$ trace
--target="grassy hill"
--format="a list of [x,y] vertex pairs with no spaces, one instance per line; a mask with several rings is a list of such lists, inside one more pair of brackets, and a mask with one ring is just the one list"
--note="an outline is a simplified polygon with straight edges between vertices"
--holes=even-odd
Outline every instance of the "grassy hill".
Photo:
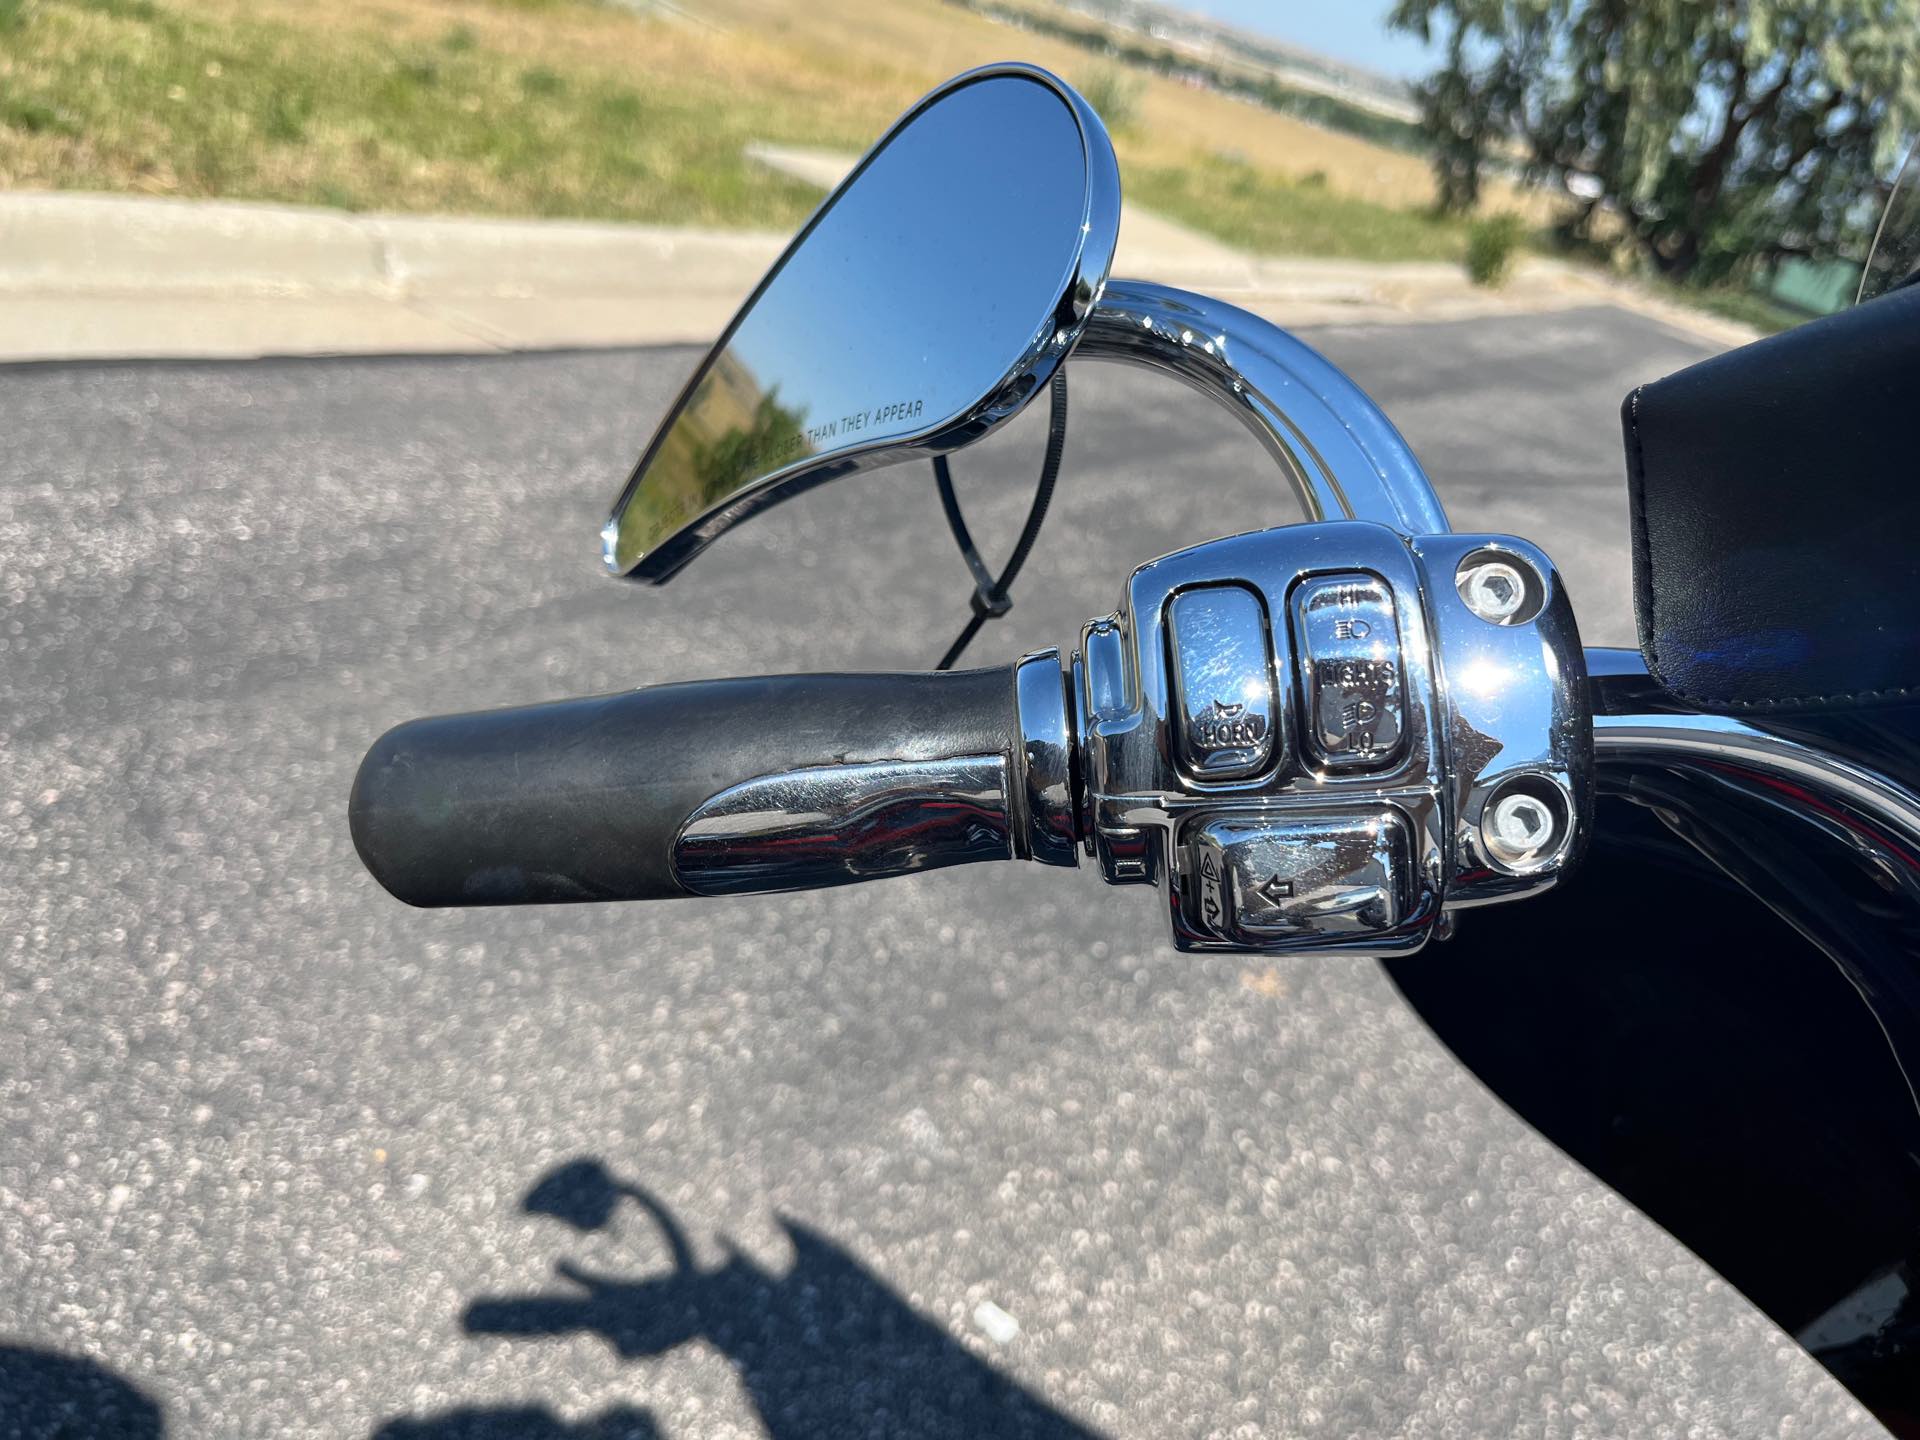
[[[1427,216],[1432,185],[1421,158],[1237,99],[1144,73],[1116,78],[1110,63],[1065,40],[1007,26],[943,0],[691,0],[670,10],[585,0],[0,0],[0,186],[249,198],[381,210],[558,216],[780,229],[794,227],[818,198],[813,190],[743,160],[748,139],[859,150],[932,83],[969,66],[1007,57],[1034,60],[1101,94],[1127,97],[1115,136],[1129,194],[1191,226],[1264,251],[1378,258],[1459,256],[1463,227]],[[1537,200],[1506,195],[1494,204],[1537,206]]]

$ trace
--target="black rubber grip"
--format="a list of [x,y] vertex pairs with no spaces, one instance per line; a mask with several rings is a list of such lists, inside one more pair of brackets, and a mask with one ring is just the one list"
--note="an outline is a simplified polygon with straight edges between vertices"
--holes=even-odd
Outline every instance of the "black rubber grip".
[[359,768],[349,808],[353,840],[370,873],[397,899],[422,907],[529,904],[663,898],[687,894],[674,877],[670,847],[692,810],[722,790],[759,776],[821,765],[1017,753],[1018,728],[1012,667],[946,673],[801,675],[691,682],[537,706],[413,720],[392,729],[373,746]]

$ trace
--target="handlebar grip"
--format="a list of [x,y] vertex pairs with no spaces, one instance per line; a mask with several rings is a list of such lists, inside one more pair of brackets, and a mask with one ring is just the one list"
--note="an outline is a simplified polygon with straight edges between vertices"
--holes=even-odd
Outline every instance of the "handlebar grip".
[[[425,907],[584,902],[807,887],[1014,853],[1020,740],[1013,667],[942,673],[824,674],[690,682],[536,706],[413,720],[388,731],[368,752],[355,779],[349,810],[353,842],[370,872],[398,900]],[[826,834],[818,824],[787,834],[777,826],[820,801],[822,780],[852,791],[847,824]],[[862,801],[861,784],[904,775],[943,789],[905,808],[875,792]],[[676,843],[698,811],[710,843],[698,853]],[[973,783],[950,796],[941,778],[965,759]],[[746,831],[766,842],[758,856],[730,843]],[[913,831],[944,827],[943,844],[917,844]]]

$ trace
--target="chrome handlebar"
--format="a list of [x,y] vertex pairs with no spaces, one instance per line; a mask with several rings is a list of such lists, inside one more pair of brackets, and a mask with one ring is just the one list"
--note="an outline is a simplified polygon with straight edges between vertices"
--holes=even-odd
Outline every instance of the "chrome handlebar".
[[1406,536],[1362,520],[1292,526],[1214,541],[1139,567],[1116,613],[1090,621],[1064,675],[1058,651],[1034,652],[1015,667],[1015,753],[816,767],[756,777],[713,796],[692,813],[673,841],[673,871],[685,891],[715,895],[831,884],[984,859],[1026,858],[1061,866],[1092,856],[1108,883],[1157,885],[1178,949],[1407,954],[1444,929],[1448,912],[1550,887],[1580,853],[1592,811],[1592,734],[1582,653],[1565,592],[1548,558],[1527,542],[1493,536]]
[[1589,830],[1597,765],[1630,800],[1643,773],[1677,771],[1753,785],[1854,847],[1888,883],[1906,887],[1920,824],[1920,797],[1870,766],[1747,721],[1680,713],[1628,653],[1596,651],[1592,694],[1571,610],[1550,561],[1522,540],[1453,535],[1424,471],[1381,410],[1339,370],[1273,324],[1231,305],[1158,286],[1114,280],[1097,299],[1075,355],[1147,365],[1215,398],[1251,428],[1291,482],[1309,523],[1216,541],[1140,567],[1114,613],[1089,622],[1071,659],[1040,651],[1009,670],[949,676],[788,677],[659,688],[516,712],[429,720],[398,727],[368,752],[349,811],[362,858],[394,895],[418,905],[522,904],[804,888],[989,859],[1028,859],[1065,867],[1091,856],[1109,883],[1158,886],[1175,943],[1183,949],[1404,954],[1447,930],[1451,913],[1551,886],[1579,857]]
[[1158,885],[1177,947],[1194,950],[1409,952],[1443,928],[1447,911],[1544,889],[1578,857],[1592,806],[1592,742],[1580,646],[1570,606],[1550,561],[1525,541],[1450,535],[1444,509],[1410,448],[1378,406],[1338,368],[1270,321],[1222,301],[1141,281],[1107,283],[1074,354],[1162,370],[1221,403],[1252,430],[1289,480],[1310,523],[1212,542],[1140,567],[1116,613],[1089,622],[1063,679],[1058,651],[1035,652],[1017,666],[1018,754],[814,769],[760,778],[717,794],[690,817],[673,844],[673,870],[687,891],[714,894],[831,883],[988,858],[1028,858],[1063,866],[1091,856],[1109,883]]
[[927,676],[790,676],[661,687],[525,710],[409,722],[380,739],[363,763],[350,807],[356,844],[372,872],[398,897],[423,906],[742,894],[830,885],[982,860],[1025,859],[1066,867],[1092,856],[1108,883],[1157,885],[1176,946],[1191,950],[1409,953],[1446,928],[1448,912],[1544,889],[1579,857],[1591,815],[1593,738],[1580,645],[1563,587],[1548,558],[1523,540],[1455,535],[1409,447],[1363,391],[1306,346],[1248,311],[1162,287],[1114,281],[1097,302],[1077,353],[1162,368],[1226,405],[1257,433],[1297,490],[1308,522],[1214,541],[1140,566],[1112,614],[1089,621],[1070,660],[1045,650],[1008,669]]
[[1343,371],[1284,329],[1248,311],[1203,295],[1139,281],[1111,280],[1106,286],[1074,354],[1074,359],[1102,359],[1144,366],[1170,375],[1226,407],[1253,432],[1289,480],[1308,520],[1357,519],[1372,521],[1409,535],[1442,533],[1450,529],[1445,510],[1410,447],[1377,404]]

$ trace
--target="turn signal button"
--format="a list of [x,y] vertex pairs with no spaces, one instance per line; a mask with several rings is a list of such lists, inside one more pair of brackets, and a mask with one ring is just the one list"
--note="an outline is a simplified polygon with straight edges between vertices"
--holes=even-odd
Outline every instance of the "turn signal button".
[[1298,940],[1352,938],[1393,929],[1404,918],[1406,889],[1411,872],[1411,841],[1405,820],[1397,809],[1385,808],[1347,814],[1289,815],[1272,819],[1221,817],[1199,824],[1191,839],[1195,920],[1220,938],[1255,947]]

